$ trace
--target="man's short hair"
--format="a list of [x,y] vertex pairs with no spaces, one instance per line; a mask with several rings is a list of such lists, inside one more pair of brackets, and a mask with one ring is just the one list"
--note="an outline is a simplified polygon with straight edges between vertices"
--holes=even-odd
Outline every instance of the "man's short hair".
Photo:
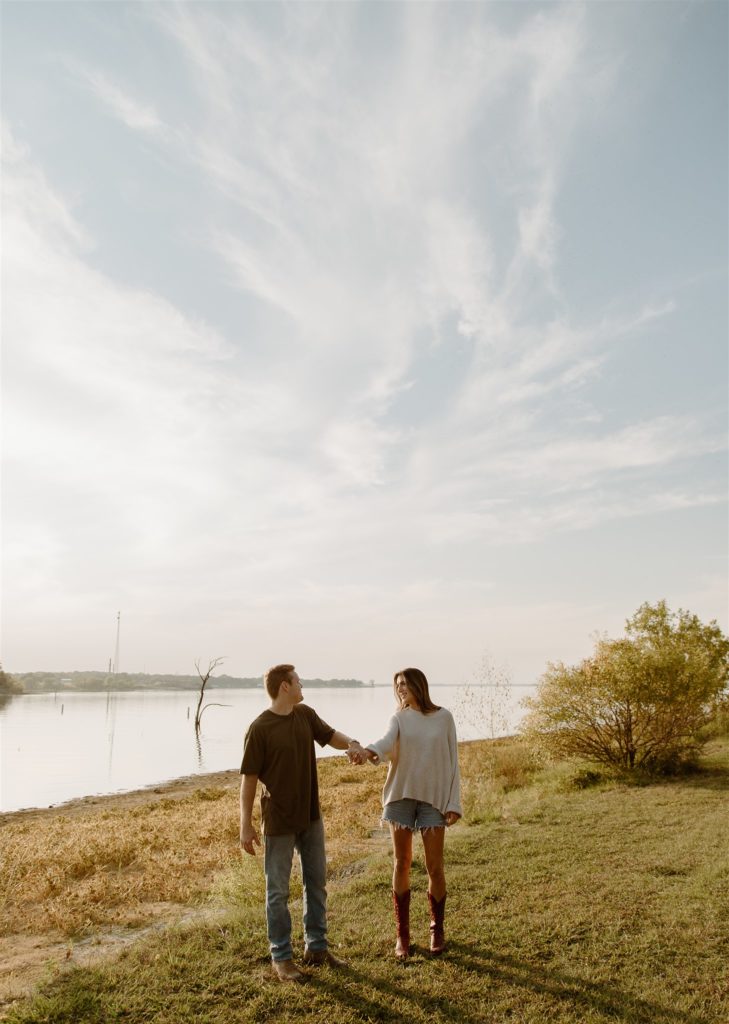
[[290,674],[294,671],[294,665],[286,664],[282,664],[270,668],[264,677],[264,681],[266,689],[271,699],[274,700],[278,697],[281,686],[283,682],[290,682],[291,678]]

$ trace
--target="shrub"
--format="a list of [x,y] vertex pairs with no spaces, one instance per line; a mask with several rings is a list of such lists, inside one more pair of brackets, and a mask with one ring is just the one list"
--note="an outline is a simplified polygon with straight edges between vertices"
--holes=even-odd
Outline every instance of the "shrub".
[[674,772],[696,760],[708,724],[725,698],[729,664],[729,641],[714,621],[706,626],[688,611],[670,612],[663,601],[653,606],[645,603],[626,624],[626,637],[616,640],[598,639],[594,654],[575,667],[551,663],[542,678],[536,695],[524,702],[528,712],[522,726],[525,735],[558,756],[579,757],[625,771]]

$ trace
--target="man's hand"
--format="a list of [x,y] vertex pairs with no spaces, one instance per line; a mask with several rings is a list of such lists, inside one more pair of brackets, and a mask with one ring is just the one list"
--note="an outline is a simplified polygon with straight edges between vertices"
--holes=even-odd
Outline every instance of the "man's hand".
[[240,844],[243,850],[249,854],[255,856],[255,845],[261,846],[260,838],[252,824],[241,826],[240,835]]
[[461,816],[456,812],[452,811],[448,811],[445,816],[446,826],[449,827],[453,825]]
[[380,757],[373,751],[367,748],[362,748],[358,743],[359,750],[348,750],[347,753],[351,763],[359,765],[367,763],[369,761],[375,764],[380,764]]
[[364,749],[358,741],[352,740],[347,748],[346,753],[350,763],[361,765],[366,761],[368,752]]

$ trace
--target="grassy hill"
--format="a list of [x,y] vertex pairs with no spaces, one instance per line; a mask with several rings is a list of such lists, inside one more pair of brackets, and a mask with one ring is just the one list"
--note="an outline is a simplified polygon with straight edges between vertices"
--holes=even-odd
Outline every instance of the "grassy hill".
[[[377,827],[382,769],[351,767],[339,757],[319,763],[330,859],[330,940],[335,951],[351,962],[347,972],[320,968],[305,987],[283,986],[271,977],[265,940],[261,859],[242,858],[237,849],[237,780],[231,775],[212,785],[204,779],[175,796],[152,793],[82,805],[68,811],[6,816],[3,831],[4,934],[41,934],[50,919],[72,948],[107,928],[134,928],[149,920],[155,900],[206,914],[196,922],[164,929],[130,946],[118,958],[67,971],[53,968],[41,993],[8,1007],[6,1019],[14,1024],[143,1024],[243,1024],[276,1020],[356,1024],[360,1022],[574,1024],[621,1021],[630,1024],[724,1024],[729,1017],[729,739],[717,739],[709,746],[700,771],[688,778],[638,785],[606,780],[568,766],[537,769],[517,741],[461,744],[466,816],[446,837],[448,950],[442,959],[429,959],[425,872],[419,850],[413,870],[413,956],[404,966],[393,961],[388,838]],[[294,883],[295,944],[300,948],[300,884]]]

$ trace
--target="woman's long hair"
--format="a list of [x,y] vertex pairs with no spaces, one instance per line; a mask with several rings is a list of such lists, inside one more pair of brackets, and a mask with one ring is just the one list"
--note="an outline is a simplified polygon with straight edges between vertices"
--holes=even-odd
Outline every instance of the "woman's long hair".
[[396,672],[393,679],[393,687],[396,698],[399,703],[399,697],[397,691],[397,677],[403,677],[408,687],[417,701],[420,709],[425,714],[440,710],[440,707],[434,704],[430,697],[427,678],[423,672],[416,668],[409,667]]

